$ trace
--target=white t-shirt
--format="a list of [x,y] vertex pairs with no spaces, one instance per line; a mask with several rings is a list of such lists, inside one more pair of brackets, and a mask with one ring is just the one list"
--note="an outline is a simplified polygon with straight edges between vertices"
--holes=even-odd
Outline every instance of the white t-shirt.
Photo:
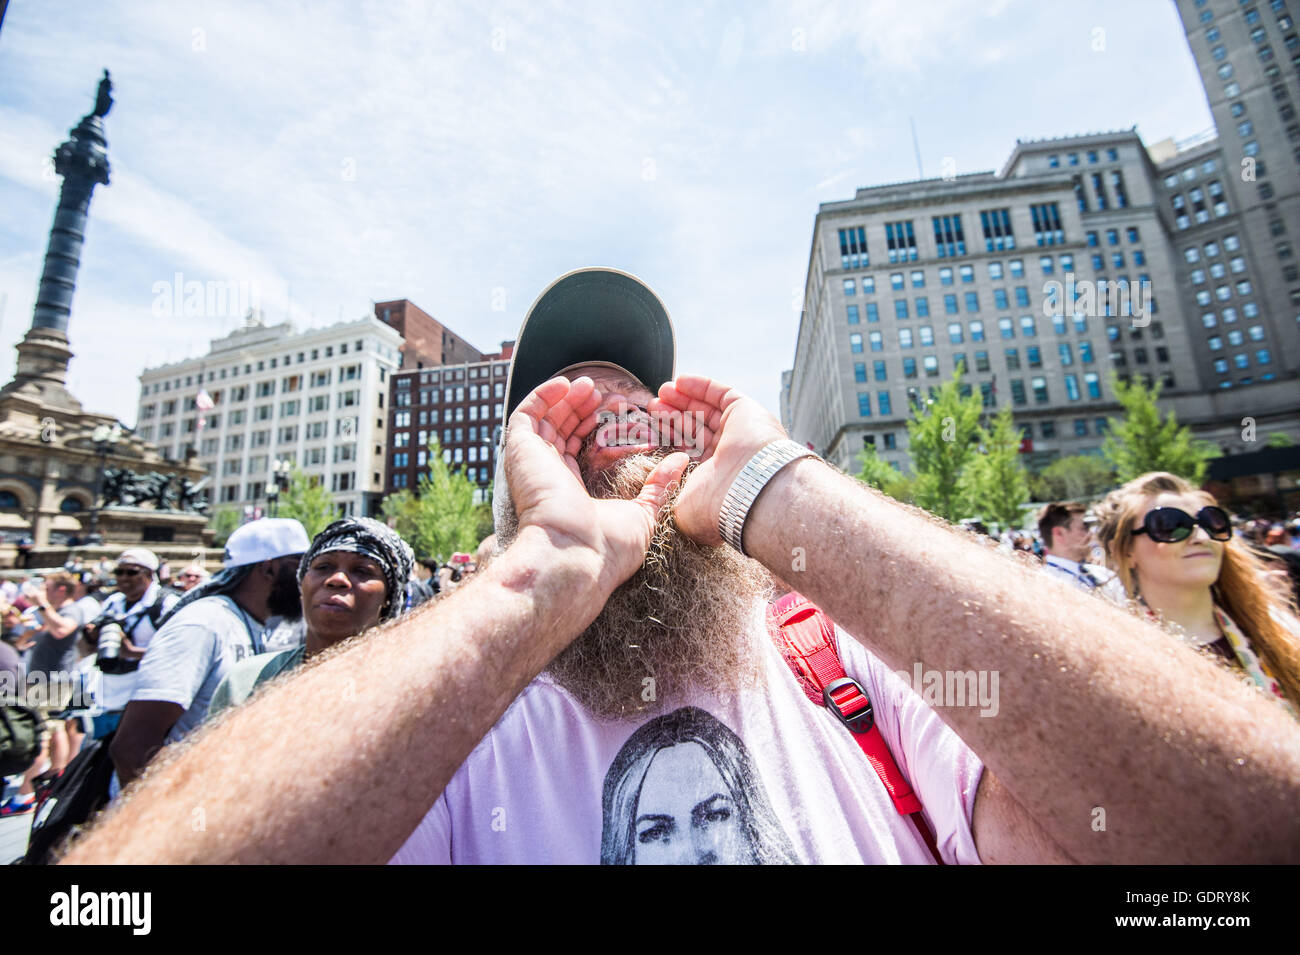
[[[156,632],[147,612],[156,600],[161,601],[165,612],[180,600],[175,594],[163,593],[157,582],[152,582],[139,601],[129,608],[125,608],[125,598],[120,592],[110,595],[101,607],[97,616],[109,615],[126,618],[127,624],[124,630],[132,643],[141,648],[147,648]],[[117,674],[102,674],[96,692],[97,704],[106,712],[122,710],[131,698],[140,670]],[[147,652],[140,665],[149,657]]]
[[153,640],[141,663],[132,700],[172,702],[185,707],[185,711],[166,737],[166,744],[178,740],[204,720],[215,689],[232,665],[261,650],[262,625],[239,607],[233,599],[223,595],[196,600],[167,621]]
[[[462,766],[391,863],[566,864],[678,862],[927,863],[934,861],[911,820],[900,814],[848,728],[805,696],[756,615],[750,626],[763,642],[767,687],[730,700],[703,696],[624,723],[596,723],[565,690],[544,675],[530,684]],[[978,863],[970,822],[983,764],[899,677],[841,630],[838,645],[847,674],[856,677],[872,700],[876,721],[895,759],[921,800],[946,863]]]

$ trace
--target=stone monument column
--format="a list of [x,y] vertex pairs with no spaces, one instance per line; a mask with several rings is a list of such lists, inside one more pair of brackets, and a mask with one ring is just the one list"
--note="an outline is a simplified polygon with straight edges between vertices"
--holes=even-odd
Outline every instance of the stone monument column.
[[110,76],[106,69],[98,88],[96,106],[70,133],[70,139],[59,146],[54,155],[54,169],[64,179],[49,238],[31,328],[18,346],[17,370],[14,378],[3,391],[19,391],[32,394],[57,407],[80,411],[80,403],[66,390],[66,377],[70,354],[67,331],[91,198],[95,185],[108,184],[110,171],[103,122],[112,105]]

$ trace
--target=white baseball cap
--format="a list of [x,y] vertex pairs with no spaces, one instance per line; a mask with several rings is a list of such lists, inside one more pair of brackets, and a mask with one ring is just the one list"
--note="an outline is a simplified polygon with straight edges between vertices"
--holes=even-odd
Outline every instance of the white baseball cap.
[[289,518],[262,518],[243,525],[233,532],[228,539],[224,551],[223,564],[226,569],[292,555],[300,555],[306,552],[310,546],[310,540],[303,526],[298,520]]
[[158,557],[150,550],[143,548],[134,548],[124,551],[119,557],[116,563],[138,566],[153,572],[157,572],[160,566]]

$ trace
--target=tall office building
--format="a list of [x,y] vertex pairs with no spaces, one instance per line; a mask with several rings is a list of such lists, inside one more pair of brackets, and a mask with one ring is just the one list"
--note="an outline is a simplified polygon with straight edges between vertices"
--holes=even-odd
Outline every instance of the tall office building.
[[[1111,374],[1164,382],[1163,402],[1202,437],[1229,451],[1255,450],[1243,442],[1242,421],[1249,416],[1260,434],[1281,430],[1299,438],[1300,306],[1285,217],[1296,192],[1282,193],[1281,164],[1293,184],[1295,158],[1290,150],[1273,155],[1290,137],[1280,129],[1288,114],[1276,109],[1250,126],[1235,126],[1230,146],[1211,135],[1146,147],[1133,130],[1019,142],[1000,171],[858,189],[854,199],[821,204],[815,225],[794,365],[782,383],[782,404],[792,435],[848,470],[865,444],[904,469],[908,468],[906,419],[960,363],[989,412],[1010,406],[1022,431],[1026,464],[1038,468],[1059,455],[1099,452],[1108,418],[1120,412],[1109,384]],[[1232,8],[1231,21],[1246,47],[1249,10],[1283,3],[1254,3]],[[1271,192],[1241,178],[1242,169],[1278,179]],[[1194,22],[1208,5],[1190,0],[1179,7]],[[1220,56],[1192,38],[1198,62]]]
[[401,335],[375,317],[366,318],[299,332],[290,325],[265,326],[255,319],[224,338],[213,340],[207,355],[146,370],[142,375],[137,435],[158,445],[167,459],[199,461],[211,478],[210,500],[214,506],[266,507],[276,463],[294,464],[331,491],[343,514],[377,516],[384,487],[389,380],[400,364]]
[[1256,272],[1259,306],[1288,370],[1293,374],[1300,365],[1300,272],[1295,255],[1295,232],[1300,226],[1300,124],[1295,105],[1300,102],[1300,36],[1285,0],[1180,0],[1177,5],[1219,135],[1218,152],[1227,175],[1224,179],[1228,197],[1239,217],[1242,251]]

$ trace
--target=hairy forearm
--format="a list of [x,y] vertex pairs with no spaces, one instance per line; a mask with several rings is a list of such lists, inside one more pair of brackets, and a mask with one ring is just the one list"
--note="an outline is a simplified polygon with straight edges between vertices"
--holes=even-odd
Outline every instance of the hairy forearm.
[[532,678],[598,613],[605,597],[584,554],[556,545],[539,531],[528,530],[482,574],[449,597],[386,628],[363,637],[226,715],[174,758],[162,758],[104,823],[64,860],[71,863],[136,862],[378,863],[390,858],[420,822],[462,762]]
[[863,487],[816,460],[804,460],[785,468],[759,497],[746,528],[745,545],[751,554],[814,601],[894,670],[953,672],[998,674],[997,714],[981,716],[989,707],[952,705],[936,710],[974,750],[1035,822],[1072,857],[1083,862],[1228,862],[1295,861],[1300,855],[1300,828],[1293,813],[1300,796],[1300,731],[1283,709],[1238,682],[1155,627],[1096,597],[1077,590]]

